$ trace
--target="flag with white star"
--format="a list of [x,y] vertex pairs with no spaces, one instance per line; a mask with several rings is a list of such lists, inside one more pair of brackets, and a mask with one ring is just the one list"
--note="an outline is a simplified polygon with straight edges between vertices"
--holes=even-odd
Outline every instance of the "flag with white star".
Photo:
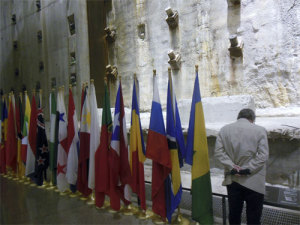
[[49,155],[48,144],[45,129],[44,116],[41,107],[38,109],[37,126],[37,143],[36,148],[35,175],[34,177],[37,184],[38,185],[42,185],[44,178],[46,181],[46,171],[49,165]]

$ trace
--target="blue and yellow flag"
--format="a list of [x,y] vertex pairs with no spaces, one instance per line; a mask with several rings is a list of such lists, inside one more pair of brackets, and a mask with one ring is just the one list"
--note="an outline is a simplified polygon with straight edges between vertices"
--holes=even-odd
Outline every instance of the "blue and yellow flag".
[[138,97],[138,81],[134,79],[132,99],[131,125],[130,134],[130,166],[132,178],[132,188],[133,192],[137,194],[140,200],[140,205],[143,210],[146,210],[145,185],[144,178],[144,162],[146,158],[145,155],[145,148],[142,131],[141,127],[139,110]]
[[171,157],[172,164],[172,168],[171,172],[166,181],[166,185],[167,189],[166,198],[167,218],[170,223],[171,221],[172,215],[175,210],[179,205],[181,200],[182,190],[180,171],[180,169],[183,165],[183,155],[185,154],[185,150],[184,139],[181,127],[181,123],[178,110],[176,98],[174,93],[171,75],[169,75],[168,89],[167,100],[167,126],[166,126],[168,145]]
[[194,87],[193,97],[192,101],[189,125],[187,141],[186,163],[190,164],[192,168],[192,219],[202,224],[213,224],[212,194],[211,186],[210,173],[209,160],[207,140],[204,117],[201,99],[198,76],[198,72],[196,72],[196,77]]

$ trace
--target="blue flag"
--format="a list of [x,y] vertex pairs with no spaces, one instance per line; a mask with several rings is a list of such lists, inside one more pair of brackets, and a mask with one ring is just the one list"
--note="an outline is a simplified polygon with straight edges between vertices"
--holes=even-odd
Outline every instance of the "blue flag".
[[184,139],[181,127],[181,123],[178,110],[176,98],[173,89],[172,81],[171,76],[168,84],[167,107],[167,123],[166,130],[168,143],[168,147],[170,152],[172,164],[172,168],[171,172],[168,177],[165,184],[167,189],[166,199],[167,217],[168,221],[171,222],[172,215],[175,210],[179,205],[181,200],[182,192],[181,178],[180,173],[180,169],[183,165],[183,155],[185,154],[185,150]]

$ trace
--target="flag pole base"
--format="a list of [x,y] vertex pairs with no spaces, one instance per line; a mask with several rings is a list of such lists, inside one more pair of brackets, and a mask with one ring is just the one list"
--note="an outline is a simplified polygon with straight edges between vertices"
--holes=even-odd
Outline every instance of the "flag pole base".
[[27,185],[31,184],[30,179],[31,178],[25,177],[24,180],[24,184]]
[[87,201],[86,204],[89,205],[95,205],[95,200],[91,199]]
[[28,186],[35,187],[38,185],[36,183],[32,183]]
[[62,196],[68,195],[70,192],[71,191],[68,190],[58,193]]
[[161,216],[154,214],[152,217],[152,221],[153,223],[158,225],[163,224],[165,224],[167,222],[166,219],[161,217]]
[[100,207],[96,206],[96,209],[101,210],[108,210],[110,207],[110,203],[108,201],[104,201],[103,205],[101,206],[103,207]]
[[133,211],[133,207],[132,209],[131,205],[126,205],[128,206],[123,206],[120,210],[120,212],[124,215],[129,215],[127,216],[132,215],[134,214]]
[[101,210],[108,210],[110,207],[110,203],[108,201],[104,201],[103,205],[101,206],[103,207],[100,207],[96,206],[96,209]]
[[82,194],[78,191],[74,192],[71,192],[69,196],[69,197],[74,198],[74,197],[78,197]]
[[47,189],[50,185],[48,182],[44,181],[42,186],[40,187],[43,189]]
[[94,189],[93,192],[90,194],[86,203],[89,205],[95,205],[95,198]]
[[46,190],[51,190],[55,189],[55,186],[51,184],[49,184],[51,185],[47,187]]
[[18,180],[20,184],[21,183],[24,183],[26,180],[27,179],[23,176]]
[[86,201],[88,198],[84,196],[83,196],[79,198],[81,199],[79,200]]
[[153,214],[152,210],[150,214],[147,210],[140,209],[136,215],[138,219],[144,220],[147,219],[152,218],[150,217],[154,215]]
[[19,178],[17,177],[13,177],[12,180],[15,181],[19,181]]
[[172,220],[171,224],[182,225],[190,225],[190,221],[186,218],[185,218],[180,214],[178,214],[174,220]]
[[109,213],[114,214],[120,212],[113,209],[110,207],[109,206],[108,211]]

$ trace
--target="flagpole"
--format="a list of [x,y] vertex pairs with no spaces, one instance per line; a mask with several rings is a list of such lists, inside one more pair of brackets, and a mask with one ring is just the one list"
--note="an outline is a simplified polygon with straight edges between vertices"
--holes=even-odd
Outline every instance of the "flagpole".
[[[24,183],[25,185],[29,185],[30,183],[30,179],[28,176],[27,178],[24,172],[24,176],[23,180],[24,178]],[[24,90],[25,100],[27,95],[27,90]],[[27,136],[28,137],[29,132],[29,128],[28,127]],[[25,165],[25,170],[26,168],[26,163]],[[27,153],[27,148],[26,151]],[[27,144],[28,146],[28,143]]]
[[[13,179],[13,173],[10,167],[8,166],[7,165],[8,162],[6,162],[6,165],[5,165],[8,177],[7,175],[7,177],[9,180]],[[12,101],[12,93],[10,90],[8,98],[8,116],[10,113],[10,110],[12,110],[10,107],[10,105]],[[6,152],[6,154],[8,154],[7,150],[5,150]],[[9,120],[8,121],[9,115],[7,119],[8,122]],[[7,156],[6,157],[7,159]]]
[[[21,143],[18,143],[18,148],[21,148],[19,149],[18,150],[17,167],[18,169],[17,168],[18,179],[19,177],[18,181],[21,183],[25,182],[24,181],[23,177],[21,173],[22,163],[23,163],[21,157],[22,140],[22,132],[21,117],[20,120],[20,128],[21,138],[17,141]],[[19,92],[19,102],[20,100],[22,104],[22,92]],[[19,108],[19,113],[21,112],[22,108]],[[21,167],[20,164],[20,160],[21,162]]]
[[[93,187],[92,192],[89,196],[86,203],[89,205],[95,205],[95,190]],[[90,79],[90,87],[93,83],[94,86],[94,79]],[[88,86],[88,81],[87,84]],[[91,88],[90,91],[91,92]],[[91,95],[91,93],[89,94]],[[90,174],[90,171],[89,172]]]
[[[30,185],[28,186],[35,187],[38,185],[30,178],[29,177],[30,181]],[[32,91],[32,95],[35,96],[36,95],[36,91],[34,88]],[[29,141],[28,144],[29,145],[30,145]],[[34,157],[35,157],[35,156],[34,155]]]
[[[57,179],[56,181],[56,186],[54,186],[54,192],[60,193],[58,192],[60,192],[58,188],[57,187]],[[62,91],[62,86],[58,87],[58,90],[57,95],[60,95],[61,89]],[[58,100],[56,103],[56,107],[59,107],[57,106],[58,104]],[[58,148],[56,153],[57,155],[58,153]],[[57,158],[55,163],[56,163],[57,166]],[[57,173],[55,174],[56,176],[57,178]],[[58,142],[58,138],[57,136],[57,140]],[[57,108],[56,109],[57,111]]]

